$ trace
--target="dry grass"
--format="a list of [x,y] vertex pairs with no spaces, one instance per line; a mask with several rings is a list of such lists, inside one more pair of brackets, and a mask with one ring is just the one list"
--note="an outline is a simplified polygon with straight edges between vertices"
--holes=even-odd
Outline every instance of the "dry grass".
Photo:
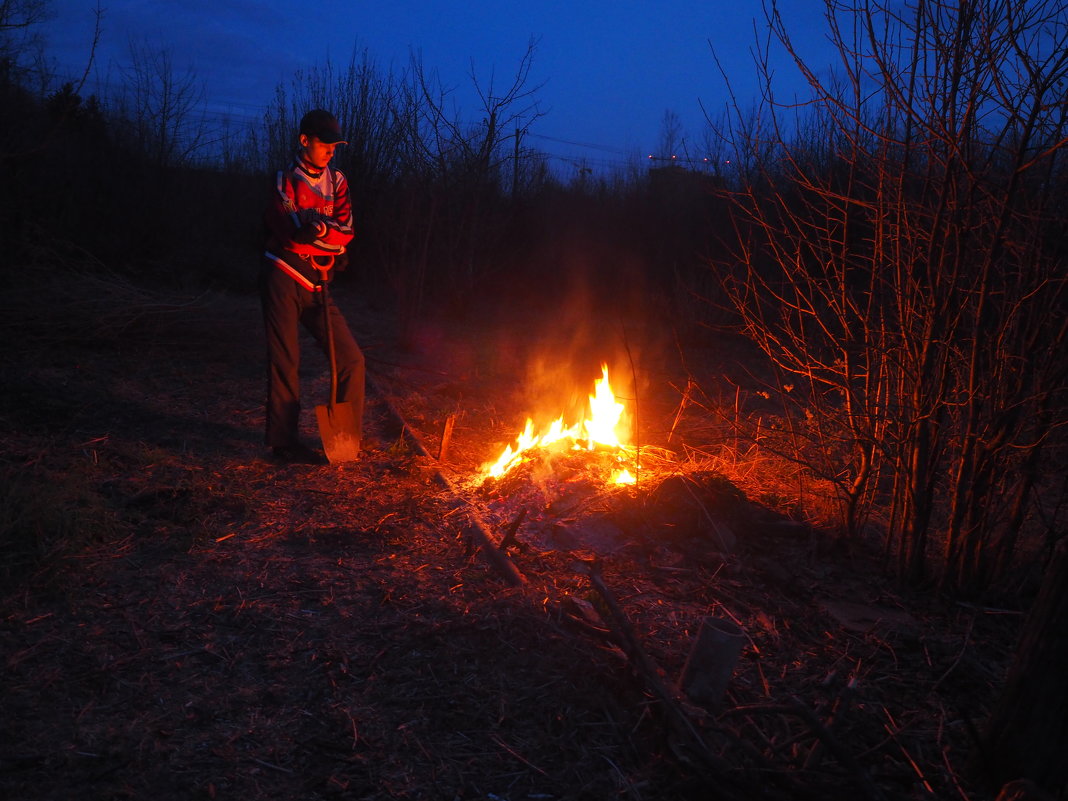
[[0,332],[5,338],[60,347],[71,343],[113,345],[131,342],[150,342],[157,345],[188,346],[190,336],[200,332],[207,334],[224,311],[225,296],[214,292],[161,289],[144,285],[84,258],[61,261],[39,269],[25,268],[19,272],[19,278],[0,293]]
[[[353,318],[379,385],[434,453],[445,418],[459,411],[448,465],[414,456],[376,397],[366,419],[376,443],[363,461],[340,467],[279,468],[265,461],[260,439],[261,358],[255,299],[232,298],[222,307],[181,306],[186,345],[120,335],[62,340],[51,325],[3,356],[11,387],[0,406],[6,486],[0,517],[25,554],[0,599],[0,656],[6,672],[0,714],[9,722],[0,775],[2,795],[27,799],[112,798],[490,799],[707,799],[746,789],[745,797],[774,799],[877,798],[988,798],[989,793],[963,771],[969,721],[980,721],[1000,683],[1016,618],[904,593],[883,578],[863,553],[826,553],[817,528],[780,527],[760,492],[795,503],[794,478],[766,457],[736,458],[694,419],[681,445],[666,442],[679,400],[670,390],[642,407],[649,435],[642,483],[634,490],[607,490],[581,462],[564,461],[479,488],[468,482],[522,412],[500,398],[513,379],[503,368],[468,359],[493,332],[459,329],[440,339],[442,349],[410,355],[393,349],[389,320],[352,301]],[[707,710],[675,698],[707,753],[678,728],[650,677],[673,690],[701,621],[712,614],[741,624],[747,639],[723,709]],[[527,582],[512,588],[480,557],[464,533],[471,502],[498,536],[526,510],[511,557]],[[654,671],[640,670],[616,623],[595,615],[599,600],[586,572],[594,563]],[[323,391],[322,362],[309,358],[304,374],[312,396]],[[733,551],[709,538],[709,517],[737,535]],[[682,476],[692,491],[672,496],[662,482]],[[434,482],[439,470],[461,488],[462,499]]]

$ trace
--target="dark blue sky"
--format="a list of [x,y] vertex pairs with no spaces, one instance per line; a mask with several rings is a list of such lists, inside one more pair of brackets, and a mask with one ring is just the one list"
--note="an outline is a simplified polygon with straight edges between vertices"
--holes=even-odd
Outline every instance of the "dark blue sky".
[[[677,114],[691,151],[697,156],[703,123],[701,105],[718,112],[726,101],[725,85],[712,57],[713,47],[728,72],[738,97],[746,101],[758,92],[750,49],[755,41],[754,19],[762,29],[761,0],[611,0],[528,2],[412,0],[372,3],[350,0],[298,3],[269,0],[102,0],[104,16],[95,74],[90,89],[117,83],[123,65],[128,65],[130,45],[167,49],[176,71],[193,68],[214,108],[226,108],[237,119],[259,120],[277,84],[288,85],[295,70],[325,65],[345,66],[355,50],[368,53],[382,70],[403,70],[413,52],[451,88],[463,114],[480,119],[470,88],[472,67],[481,84],[509,85],[532,36],[539,40],[529,85],[544,84],[537,95],[544,116],[533,125],[531,145],[548,153],[608,167],[658,152],[665,110]],[[70,74],[84,63],[91,38],[95,0],[52,0],[56,13],[45,34],[60,74]],[[779,0],[779,7],[799,45],[818,62],[825,29],[820,0]],[[779,91],[789,94],[802,88],[795,69],[783,60],[776,75]]]

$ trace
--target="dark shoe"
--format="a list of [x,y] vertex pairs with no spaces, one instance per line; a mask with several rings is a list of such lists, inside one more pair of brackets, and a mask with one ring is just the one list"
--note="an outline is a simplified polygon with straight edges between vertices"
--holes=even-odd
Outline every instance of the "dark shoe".
[[285,446],[276,446],[272,448],[273,460],[279,464],[298,464],[321,465],[327,464],[327,460],[323,453],[302,444]]

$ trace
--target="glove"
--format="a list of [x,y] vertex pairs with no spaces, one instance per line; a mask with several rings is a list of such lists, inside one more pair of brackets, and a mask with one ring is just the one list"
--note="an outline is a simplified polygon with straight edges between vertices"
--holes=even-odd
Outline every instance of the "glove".
[[302,225],[293,233],[292,238],[294,242],[302,244],[311,244],[319,237],[313,225]]
[[305,222],[293,233],[293,241],[303,244],[310,244],[326,235],[327,231],[327,224],[320,219],[310,222]]
[[309,244],[326,235],[328,229],[326,219],[317,211],[310,209],[302,209],[298,216],[300,225],[293,235],[294,241],[304,244]]

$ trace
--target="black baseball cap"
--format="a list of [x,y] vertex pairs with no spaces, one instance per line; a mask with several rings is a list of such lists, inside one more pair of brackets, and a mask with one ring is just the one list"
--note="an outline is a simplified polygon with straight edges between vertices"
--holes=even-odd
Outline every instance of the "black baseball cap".
[[333,114],[323,109],[316,109],[306,113],[300,121],[300,134],[314,137],[327,144],[347,144],[342,135],[339,123]]

